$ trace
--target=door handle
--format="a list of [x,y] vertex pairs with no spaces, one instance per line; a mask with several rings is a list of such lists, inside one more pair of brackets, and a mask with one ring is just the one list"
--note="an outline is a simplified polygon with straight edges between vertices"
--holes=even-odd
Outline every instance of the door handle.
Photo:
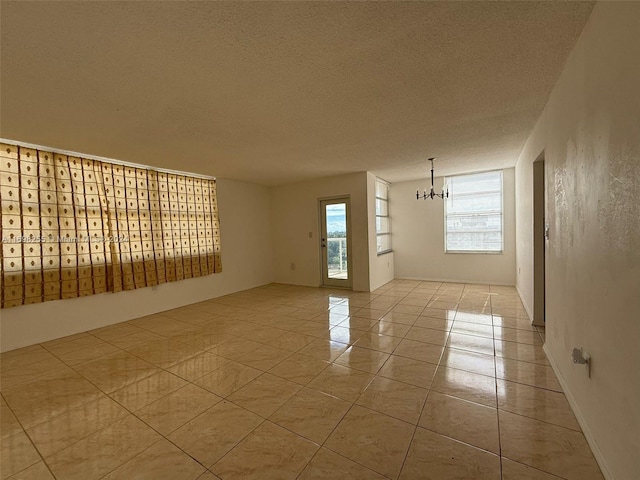
[[549,240],[550,234],[550,226],[547,224],[546,223],[544,230],[544,238],[547,240]]

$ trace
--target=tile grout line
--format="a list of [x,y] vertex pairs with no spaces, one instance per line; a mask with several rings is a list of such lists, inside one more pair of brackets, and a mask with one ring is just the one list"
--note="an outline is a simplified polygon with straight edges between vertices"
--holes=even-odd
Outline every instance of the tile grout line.
[[[393,348],[392,352],[384,352],[380,350],[372,349],[368,349],[374,351],[378,351],[390,355],[381,366],[374,374],[368,371],[366,373],[374,377],[363,387],[355,401],[350,403],[352,404],[344,415],[343,415],[327,438],[325,440],[320,446],[320,447],[303,468],[301,471],[300,475],[311,461],[317,454],[319,450],[323,447],[327,440],[333,433],[340,423],[344,418],[351,410],[366,389],[370,386],[372,381],[379,376],[382,378],[388,378],[381,375],[379,375],[380,370],[387,364],[391,357],[397,349],[399,344]],[[188,360],[198,355],[205,353],[211,353],[209,349],[205,349],[199,348],[198,352],[185,359],[182,359],[178,362],[174,362],[167,366],[161,366],[148,361],[143,358],[128,351],[121,347],[112,344],[111,341],[104,340],[94,335],[89,332],[87,332],[95,338],[99,339],[101,341],[113,346],[126,353],[134,356],[148,363],[158,370],[163,371],[171,375],[177,376],[179,378],[186,380],[187,384],[191,384],[197,386],[194,382],[183,378],[167,369],[171,367]],[[61,362],[72,370],[81,377],[93,385],[101,392],[107,396],[110,399],[119,405],[120,405],[127,411],[145,424],[149,426],[152,430],[157,431],[145,422],[140,418],[139,418],[135,412],[130,410],[126,407],[118,402],[100,388],[92,382],[77,371],[73,366],[69,365],[57,356],[57,355],[50,351],[45,347],[41,345],[43,349],[58,358]],[[443,346],[441,345],[432,344],[428,342],[424,342],[417,340],[418,342],[426,344],[435,345],[443,348],[440,354],[438,362],[436,365],[436,369],[434,372],[434,377],[438,368],[442,367],[451,368],[446,366],[442,364],[442,360],[447,347],[448,343]],[[392,311],[394,307],[400,305],[400,302],[410,294],[416,287],[412,288],[414,289],[408,291],[401,297],[396,297],[395,303],[386,309],[384,315],[385,315]],[[497,358],[495,350],[495,335],[493,339],[494,347],[494,378],[496,390],[496,400],[498,395],[497,390],[497,382],[498,378],[497,373],[497,365],[495,359]],[[297,353],[305,347],[302,347],[294,351],[291,351],[287,349],[284,349],[290,353],[286,357],[279,361],[274,365],[271,366],[269,370],[275,367],[283,362],[290,357],[295,353]],[[409,444],[409,447],[406,454],[400,471],[402,471],[405,462],[409,451],[414,437],[418,427],[419,419],[418,417],[418,422],[415,426],[414,431],[411,442]],[[421,410],[421,414],[423,412],[427,402],[432,390],[433,376],[432,381],[427,391],[427,396]],[[162,399],[171,394],[175,392],[174,390],[163,395],[159,398],[152,401],[148,404],[151,404]],[[307,386],[307,385],[323,372],[328,366],[322,369],[317,375],[305,385],[300,388],[311,388]],[[255,378],[250,381],[246,385],[261,377],[266,373],[270,372],[267,370],[262,370],[262,372]],[[221,401],[227,401],[231,403],[252,413],[250,410],[246,409],[240,405],[238,405],[229,400],[228,401],[228,397],[220,397],[224,399]],[[455,319],[454,321],[446,332],[448,337],[452,332],[453,328],[455,325]],[[234,445],[229,452],[222,457],[219,461],[223,458],[235,448],[236,448],[238,444],[242,442],[246,437],[246,436]],[[155,334],[158,335],[156,331],[151,330],[144,327],[137,327]],[[261,344],[270,346],[270,340],[265,340],[263,341],[259,341]],[[401,357],[404,358],[408,358],[412,360],[424,363],[434,365],[429,362],[424,362],[420,360],[414,359],[410,357]],[[206,324],[195,324],[188,322],[183,322],[196,327],[200,327]],[[374,325],[365,331],[369,334],[376,333],[371,330],[376,326]],[[248,319],[243,321],[257,325],[264,326],[267,326],[263,324],[252,322]],[[257,428],[259,428],[259,426],[264,424],[269,419],[262,416],[263,420]],[[100,359],[111,354],[105,354],[101,356],[91,360],[91,361]],[[183,342],[176,340],[176,342],[189,346],[193,346],[192,344]],[[163,334],[158,334],[166,339],[173,340],[173,337],[168,337]],[[336,357],[336,359],[330,360],[329,365],[333,364],[340,365],[335,363],[335,360],[340,357]],[[324,337],[318,337],[314,335],[307,335],[316,339],[324,339]],[[191,458],[193,458],[185,452],[179,447],[171,442],[174,446],[182,451]],[[332,325],[326,330],[329,331],[333,328],[337,327],[339,325]],[[382,319],[379,316],[377,319],[371,318],[369,319],[373,321],[377,320],[378,322]],[[402,337],[390,336],[395,338],[406,339],[406,334]],[[155,374],[151,374],[137,381],[141,381]],[[295,397],[296,393],[291,397],[285,401],[283,405],[287,403],[291,398]],[[222,367],[217,367],[217,368],[208,373],[202,376],[205,376]],[[352,343],[344,344],[352,347],[357,340]],[[158,432],[162,438],[166,439],[170,442],[168,438]],[[382,412],[378,412],[388,416],[392,418],[397,418]],[[125,337],[129,335],[133,335],[134,333],[128,334],[121,337],[117,337],[115,339]],[[48,465],[42,456],[41,457],[48,469]],[[410,327],[412,329],[415,325],[416,319]],[[426,308],[431,308],[426,306],[421,310],[421,314]],[[247,365],[232,359],[231,361],[237,362],[243,365]],[[306,438],[299,435],[294,432],[291,432],[294,434],[302,438]],[[132,383],[121,388],[126,388],[127,386],[135,384],[136,382]],[[459,300],[465,295],[461,292]],[[525,362],[530,363],[536,365],[541,365],[534,362]],[[221,356],[212,353],[212,355],[218,356],[222,358],[226,358]],[[456,312],[458,309],[459,301],[456,305]],[[433,293],[430,298],[432,298],[437,294]],[[246,339],[246,337],[239,336],[238,338]],[[170,317],[165,317],[171,320],[176,320]],[[405,382],[400,381],[409,385],[413,385],[412,384]],[[302,322],[305,319],[296,319]],[[247,436],[251,434],[255,429],[253,429]],[[90,348],[88,347],[81,347],[78,349],[86,348]],[[531,386],[533,388],[539,388],[541,387]],[[192,419],[185,423],[185,424],[194,420]],[[144,451],[149,448],[151,447],[149,446],[143,450]],[[178,390],[186,386],[185,384],[183,387],[179,387]],[[418,319],[421,315],[419,313],[417,317]],[[493,315],[492,317],[492,328],[493,326]],[[517,359],[511,359],[517,361],[522,361]],[[366,305],[360,308],[367,308]],[[499,410],[496,404],[496,411]],[[245,387],[243,386],[238,389],[239,390]],[[405,421],[401,419],[397,419],[403,422]],[[20,422],[20,424],[24,431],[24,428]],[[177,427],[176,430],[181,428],[183,427]],[[122,464],[115,468],[118,469]],[[391,379],[395,381],[399,381],[400,380]],[[208,468],[203,466],[209,472]],[[505,381],[509,381],[510,380],[502,379]],[[356,371],[360,371],[359,369],[355,369]],[[317,391],[313,387],[312,390]],[[95,432],[87,436],[93,435]],[[124,461],[125,463],[131,459]],[[299,385],[301,385],[296,382],[293,382]],[[317,322],[321,325],[323,323]],[[321,312],[318,316],[322,315]],[[493,297],[489,297],[490,300]],[[311,358],[317,358],[313,357],[309,356]],[[368,408],[367,406],[362,408]],[[286,429],[286,427],[280,427]],[[144,343],[145,341],[139,342]],[[521,343],[519,342],[513,342],[516,343]],[[281,348],[279,347],[273,347],[276,348]],[[215,404],[220,403],[219,401]],[[140,453],[143,452],[139,452],[136,456]],[[437,301],[436,299],[432,301]],[[329,307],[329,311],[330,309],[332,307]],[[122,323],[127,323],[126,321]],[[478,353],[477,351],[473,353]],[[469,373],[474,373],[473,371]],[[276,377],[281,378],[276,375]],[[35,377],[36,379],[40,377]],[[202,378],[201,376],[197,378]],[[288,379],[283,379],[288,381]],[[424,388],[423,386],[419,388]],[[372,411],[377,411],[376,409]],[[348,458],[347,456],[343,458]],[[384,295],[384,292],[381,294]],[[515,413],[513,414],[520,415]],[[153,445],[158,442],[155,442]],[[429,303],[431,303],[431,299],[430,301]],[[338,453],[338,455],[342,455]],[[502,458],[501,453],[500,456]],[[555,424],[550,423],[553,425]],[[409,314],[412,315],[414,314]],[[233,317],[228,317],[231,318]],[[293,318],[295,317],[290,317]],[[469,335],[472,336],[474,335]],[[224,343],[226,342],[221,342]],[[529,345],[531,344],[526,344]],[[534,346],[536,345],[531,345]],[[365,348],[367,347],[362,347]],[[503,357],[506,358],[508,357]],[[250,367],[253,368],[255,367]],[[352,367],[347,367],[350,368]],[[257,369],[260,370],[262,369]],[[273,375],[275,374],[270,374]],[[514,382],[517,383],[519,382]],[[260,416],[262,415],[257,415]],[[100,431],[103,429],[99,430]],[[26,434],[26,429],[25,432]],[[500,440],[500,435],[499,438]],[[85,438],[87,437],[82,437]],[[69,447],[64,447],[67,448]],[[474,447],[477,448],[479,447]],[[354,462],[357,463],[359,462]],[[369,467],[364,467],[367,468]],[[501,448],[500,451],[501,452]]]
[[[353,459],[347,457],[338,452],[335,451],[330,448],[325,446],[326,443],[336,430],[345,417],[346,417],[356,404],[357,401],[363,393],[374,380],[378,374],[374,374],[373,378],[363,387],[355,400],[351,404],[347,410],[320,445],[319,449],[300,472],[296,478],[299,478],[310,463],[320,450],[320,449],[324,448],[349,460],[359,465],[383,476],[383,477],[387,477],[387,476],[368,467]],[[391,353],[379,370],[380,371],[389,360],[391,357],[392,353]],[[397,348],[396,346],[392,352]]]
[[[117,389],[112,392],[108,393],[103,390],[94,383],[79,372],[75,370],[74,366],[69,365],[61,359],[57,358],[63,363],[77,374],[86,381],[95,387],[98,391],[104,395],[112,401],[117,404],[130,414],[143,423],[159,435],[164,439],[173,445],[181,451],[190,458],[191,458],[205,468],[205,471],[209,471],[207,467],[201,464],[198,460],[194,458],[187,452],[183,449],[177,445],[166,436],[160,432],[155,429],[154,427],[150,425],[137,415],[136,412],[141,409],[134,411],[132,410],[111,396],[111,394],[121,389]],[[51,455],[52,456],[69,448],[85,439],[102,431],[110,427],[117,422],[122,420],[122,418],[116,420],[93,432],[87,435],[68,445],[67,446]],[[174,374],[163,367],[153,364],[136,355],[110,343],[111,342],[107,342],[126,353],[131,355],[151,365],[160,370],[175,376],[184,380],[189,384],[195,385],[197,387],[202,388],[190,381],[179,376]],[[142,450],[118,465],[112,470],[106,473],[105,476],[119,468],[126,463],[148,449],[149,448],[157,443],[162,440],[158,440],[158,442],[155,442],[151,445]],[[153,373],[140,379],[136,381],[122,387],[122,388],[126,388],[140,381],[142,381],[156,374]],[[162,399],[174,392],[175,390],[168,393],[148,404],[149,405],[154,402]],[[43,461],[49,470],[51,470],[48,464],[42,455],[40,455]],[[227,398],[216,394],[213,394],[223,399],[220,401],[228,401]],[[181,426],[176,428],[176,430],[180,428],[193,420],[191,419]],[[237,406],[246,410],[245,408],[232,402],[229,402]],[[194,356],[192,356],[183,361],[187,361]],[[195,419],[196,418],[204,413],[203,411],[200,415],[196,415]],[[28,435],[26,431],[23,426],[24,433]],[[231,448],[235,448],[239,442]],[[90,400],[84,404],[94,401]],[[178,390],[184,387],[180,387],[176,390]],[[64,414],[56,415],[57,417]],[[51,352],[48,352],[54,355],[56,355]],[[263,375],[261,374],[256,378]],[[103,356],[97,359],[103,358]],[[242,441],[245,437],[239,441]],[[155,331],[151,333],[156,333]],[[203,351],[199,353],[204,353]],[[180,361],[176,363],[181,363]],[[29,437],[29,438],[31,442],[31,438]],[[106,356],[110,354],[104,355]],[[215,404],[219,403],[221,402],[218,402]],[[261,422],[261,424],[265,422]],[[39,449],[38,452],[40,454]],[[212,393],[214,392],[209,392]],[[145,407],[140,407],[143,408]],[[35,443],[34,446],[35,448]],[[55,474],[54,477],[55,479]]]
[[500,478],[503,478],[503,466],[502,443],[502,432],[500,426],[499,403],[498,380],[497,363],[495,359],[496,358],[495,341],[495,327],[493,317],[493,304],[492,297],[489,297],[490,307],[491,311],[492,327],[492,331],[494,334],[494,375],[494,381],[496,400],[496,416],[498,435],[498,446],[500,474]]
[[[437,365],[432,377],[425,401],[422,407],[408,445],[407,451],[406,451],[402,462],[399,469],[398,478],[402,475],[405,465],[409,457],[409,454],[415,438],[421,418],[432,391],[433,381],[437,372],[440,367],[441,362],[444,354],[444,348],[443,348]],[[447,333],[447,341],[454,323],[452,321],[450,328]]]
[[[0,392],[2,399],[18,423],[22,430],[22,432],[28,439],[31,445],[34,449],[42,462],[55,480],[57,478],[46,461],[40,450],[35,444],[23,424],[15,413],[13,409],[6,400],[2,394],[2,392]],[[37,461],[30,465],[29,465],[21,470],[12,473],[11,476],[16,475],[25,471],[38,463]]]

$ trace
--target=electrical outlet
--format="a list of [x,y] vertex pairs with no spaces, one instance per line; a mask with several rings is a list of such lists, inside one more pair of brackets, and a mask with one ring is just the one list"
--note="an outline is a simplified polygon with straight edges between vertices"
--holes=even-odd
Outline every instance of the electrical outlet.
[[574,364],[582,365],[586,365],[587,369],[587,374],[590,379],[591,373],[591,359],[590,355],[586,352],[584,352],[583,348],[574,347],[572,351],[572,360]]

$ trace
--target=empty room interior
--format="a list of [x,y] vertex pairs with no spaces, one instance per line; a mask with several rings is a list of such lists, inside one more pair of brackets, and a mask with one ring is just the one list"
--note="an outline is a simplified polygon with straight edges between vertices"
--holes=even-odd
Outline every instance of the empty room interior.
[[265,1],[52,2],[0,1],[0,283],[0,479],[403,479],[578,479],[635,480],[640,474],[640,2],[542,1],[293,2]]

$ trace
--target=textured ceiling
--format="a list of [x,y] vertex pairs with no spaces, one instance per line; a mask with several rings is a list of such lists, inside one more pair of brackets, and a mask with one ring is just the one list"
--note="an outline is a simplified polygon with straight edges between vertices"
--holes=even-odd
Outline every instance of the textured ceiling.
[[56,2],[1,2],[1,86],[0,133],[2,137],[122,160],[272,185],[288,183],[314,177],[368,170],[394,182],[427,176],[427,157],[436,156],[437,176],[513,165],[594,5],[586,2]]

